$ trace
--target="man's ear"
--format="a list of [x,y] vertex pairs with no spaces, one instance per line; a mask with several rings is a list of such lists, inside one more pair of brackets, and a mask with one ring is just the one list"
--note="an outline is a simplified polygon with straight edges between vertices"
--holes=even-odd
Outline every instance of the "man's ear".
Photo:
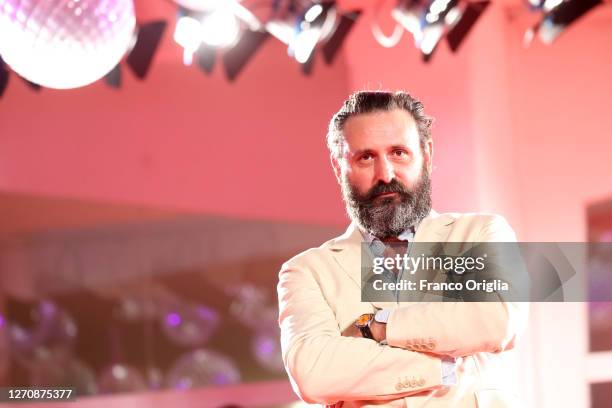
[[338,160],[334,155],[334,153],[330,154],[330,159],[334,172],[334,173],[339,184],[341,184],[341,179],[342,181],[341,174],[341,169],[340,164]]
[[424,160],[426,161],[427,165],[428,172],[431,174],[433,167],[433,160],[434,150],[433,141],[431,138],[428,142],[427,140],[424,150]]

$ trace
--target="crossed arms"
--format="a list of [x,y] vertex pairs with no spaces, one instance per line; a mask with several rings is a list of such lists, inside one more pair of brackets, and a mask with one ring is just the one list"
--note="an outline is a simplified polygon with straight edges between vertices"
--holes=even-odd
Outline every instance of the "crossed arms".
[[[517,331],[525,319],[525,306],[519,303],[498,302],[484,303],[422,303],[395,308],[389,317],[386,333],[388,345],[381,345],[370,339],[343,336],[333,311],[324,295],[314,274],[304,263],[291,262],[284,264],[279,275],[278,289],[282,355],[293,388],[305,402],[329,404],[339,401],[364,400],[391,400],[438,388],[442,385],[442,356],[465,356],[480,352],[500,352],[512,348]],[[427,339],[429,348],[416,352],[414,346],[423,339]]]

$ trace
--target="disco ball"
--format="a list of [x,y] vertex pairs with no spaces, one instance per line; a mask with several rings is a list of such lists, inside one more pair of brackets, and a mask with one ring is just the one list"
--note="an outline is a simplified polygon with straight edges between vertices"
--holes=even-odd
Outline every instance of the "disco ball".
[[251,350],[259,364],[269,370],[281,373],[285,370],[282,358],[282,354],[280,344],[280,334],[276,331],[264,331],[255,334],[251,341]]
[[75,88],[87,85],[103,77],[117,65],[134,41],[135,23],[134,6],[132,0],[0,0],[0,54],[6,63],[21,76],[32,82],[49,88],[64,89]]
[[32,312],[32,315],[34,324],[30,327],[24,327],[15,323],[10,324],[8,332],[9,340],[15,357],[20,360],[31,360],[35,358],[40,348],[54,351],[61,350],[69,350],[73,348],[78,334],[78,329],[75,320],[67,311],[62,309],[56,304],[50,301],[41,301]]
[[240,372],[232,360],[219,353],[203,349],[197,349],[178,358],[171,368],[167,376],[167,382],[169,387],[176,389],[188,389],[203,386],[237,384],[241,378]]
[[121,393],[144,391],[148,389],[146,380],[137,368],[124,364],[117,363],[109,366],[102,371],[98,378],[97,384],[100,392],[104,394]]
[[186,305],[178,303],[168,308],[166,312],[161,317],[161,322],[162,330],[170,340],[181,346],[191,347],[200,346],[207,342],[217,329],[219,325],[220,319],[218,314],[215,310],[203,305]]
[[95,374],[92,368],[83,362],[71,356],[62,355],[62,353],[40,353],[35,361],[29,366],[30,376],[30,386],[61,387],[75,387],[76,391],[78,395],[92,395],[97,393],[97,388]]
[[122,299],[114,311],[116,317],[123,320],[130,322],[155,319],[163,312],[161,309],[159,304],[152,298],[133,296],[128,295]]
[[259,287],[249,284],[244,284],[236,286],[229,287],[225,290],[229,295],[235,297],[229,307],[229,311],[233,318],[248,327],[257,331],[262,329],[262,327],[273,329],[278,326],[278,311],[276,307],[272,307],[268,305],[268,297],[266,291]]

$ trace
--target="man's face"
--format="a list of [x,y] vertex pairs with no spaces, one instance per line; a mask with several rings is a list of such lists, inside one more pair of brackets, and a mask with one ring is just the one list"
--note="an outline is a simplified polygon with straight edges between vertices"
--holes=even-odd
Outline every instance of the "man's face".
[[332,163],[342,191],[349,215],[363,228],[382,239],[396,237],[408,227],[417,223],[428,214],[431,208],[431,196],[430,177],[433,145],[430,140],[422,150],[416,122],[410,113],[400,109],[358,115],[349,119],[344,126],[344,140],[339,159],[332,158]]

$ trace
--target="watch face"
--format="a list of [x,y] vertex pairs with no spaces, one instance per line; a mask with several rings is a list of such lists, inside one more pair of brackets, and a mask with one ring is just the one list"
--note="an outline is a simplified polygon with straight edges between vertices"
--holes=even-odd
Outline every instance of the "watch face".
[[372,315],[370,314],[363,314],[357,319],[356,324],[358,326],[367,326],[370,321],[372,317]]

